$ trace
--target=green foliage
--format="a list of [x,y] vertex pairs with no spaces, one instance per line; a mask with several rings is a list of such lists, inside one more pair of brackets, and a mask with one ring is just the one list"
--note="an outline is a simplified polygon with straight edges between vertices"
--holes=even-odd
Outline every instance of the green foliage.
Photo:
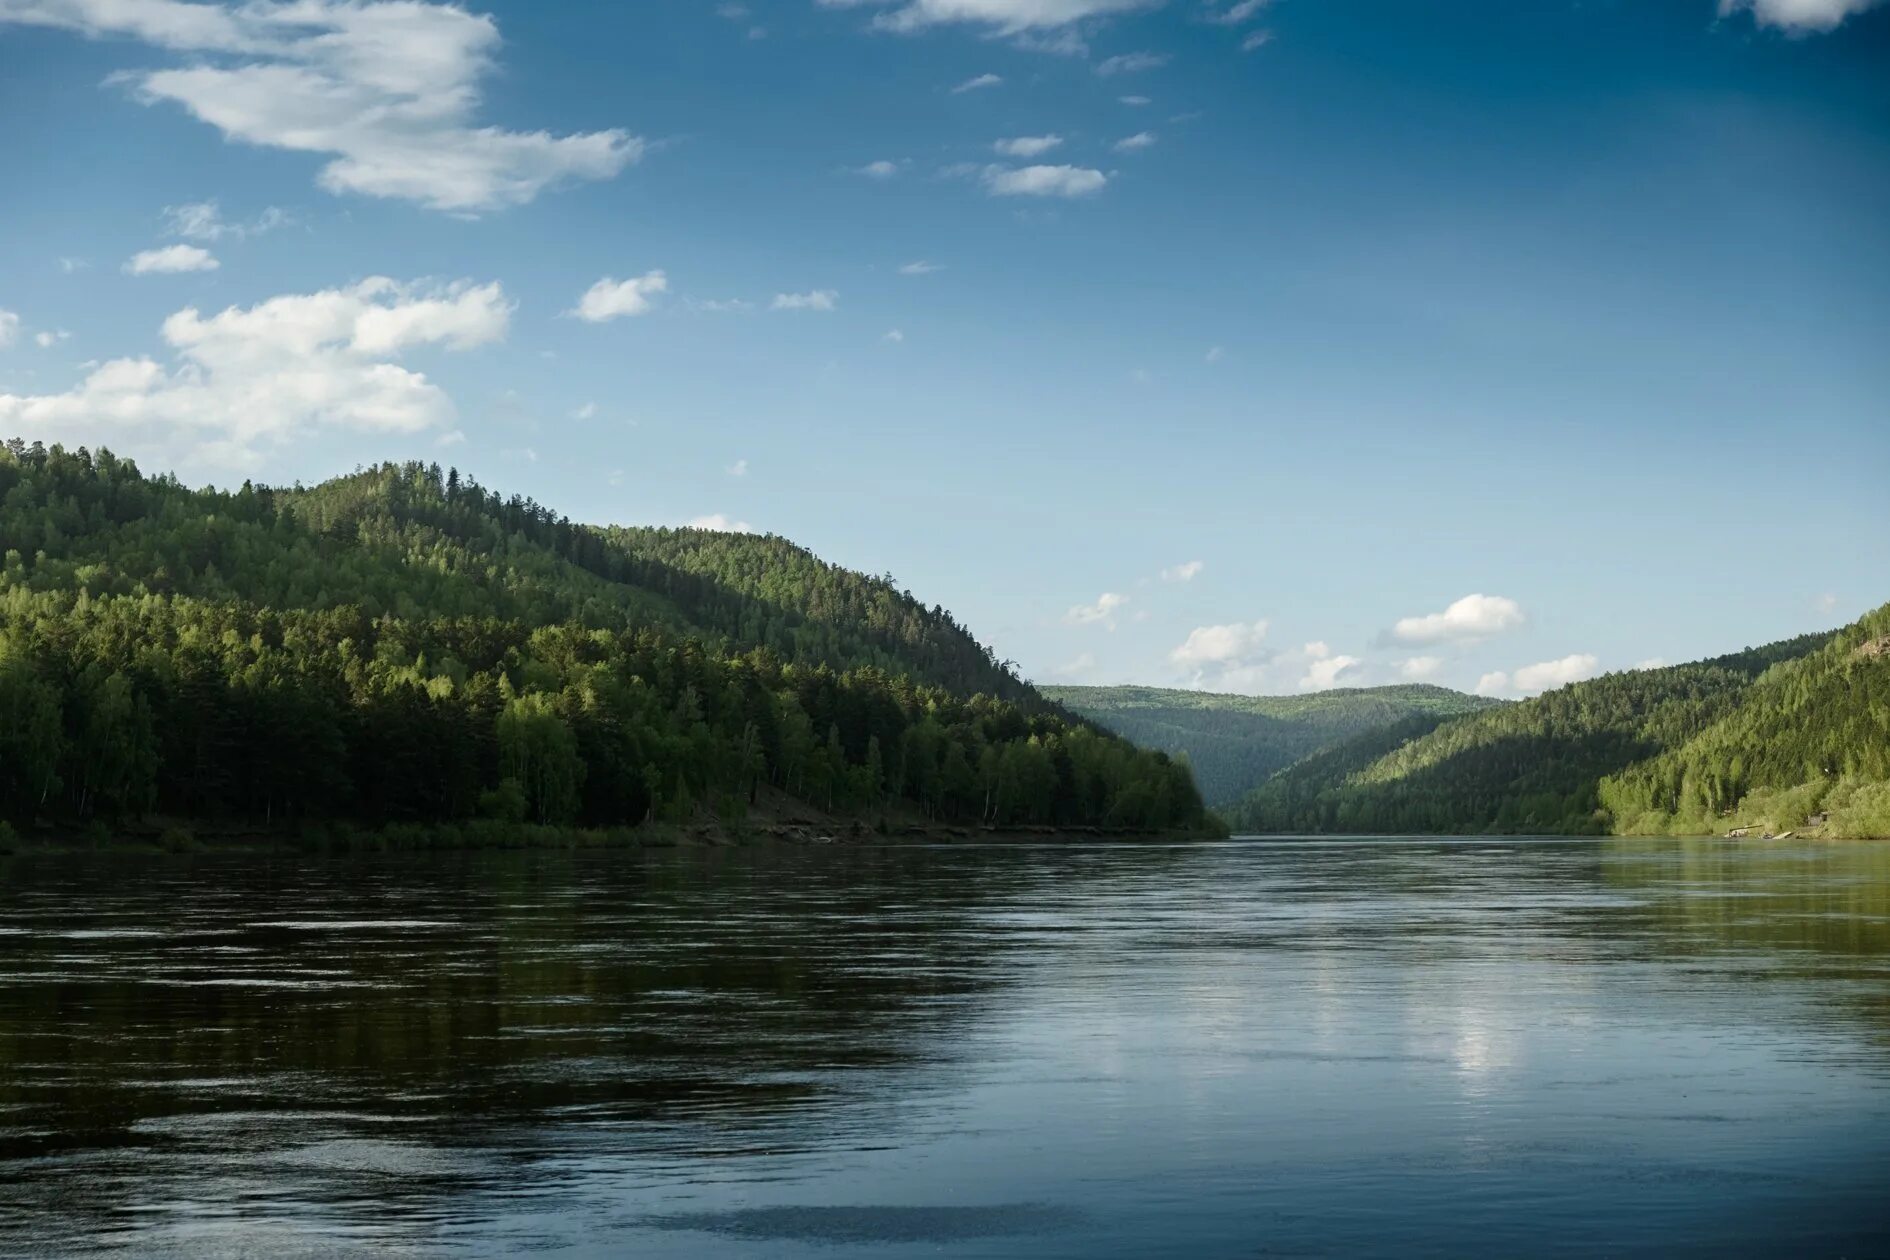
[[764,785],[823,808],[875,817],[892,802],[941,822],[1116,826],[1148,830],[1211,826],[1186,766],[1077,722],[1034,692],[940,609],[926,610],[885,580],[841,571],[778,539],[681,531],[594,530],[423,465],[383,466],[313,488],[193,491],[110,456],[13,444],[0,452],[0,816],[143,815],[298,827],[324,847],[353,827],[419,826],[411,840],[515,826],[612,828],[684,821],[711,807],[739,815]]
[[1890,780],[1890,604],[1831,636],[1814,652],[1767,669],[1742,695],[1737,706],[1681,743],[1611,776],[1599,786],[1605,806],[1639,832],[1698,833],[1748,823],[1777,831],[1803,828],[1812,816],[1825,810],[1836,787],[1845,787],[1826,834],[1890,835],[1890,828],[1875,810],[1876,788]]
[[1775,666],[1816,652],[1831,636],[1813,635],[1696,664],[1612,674],[1565,687],[1527,701],[1444,720],[1426,716],[1356,738],[1277,774],[1237,805],[1229,820],[1235,829],[1261,832],[1602,833],[1627,824],[1621,801],[1603,802],[1603,780],[1683,745],[1738,709],[1757,679]]
[[1362,733],[1394,724],[1414,715],[1450,716],[1499,706],[1502,702],[1428,685],[1416,684],[1358,689],[1339,689],[1294,696],[1244,696],[1132,686],[1108,687],[1042,687],[1049,699],[1144,747],[1187,757],[1203,796],[1211,805],[1232,802],[1282,768]]

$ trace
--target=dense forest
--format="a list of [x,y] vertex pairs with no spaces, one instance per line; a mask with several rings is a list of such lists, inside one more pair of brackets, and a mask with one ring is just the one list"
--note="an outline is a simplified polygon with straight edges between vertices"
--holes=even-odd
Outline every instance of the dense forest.
[[1748,805],[1760,823],[1784,822],[1825,812],[1824,834],[1886,834],[1890,752],[1890,609],[1881,609],[1843,632],[1809,636],[1690,665],[1617,673],[1568,686],[1524,702],[1445,720],[1423,717],[1357,737],[1278,773],[1229,812],[1234,829],[1259,832],[1602,833],[1620,830],[1698,832],[1729,829]]
[[100,826],[154,815],[272,829],[325,823],[631,826],[741,817],[768,793],[869,822],[895,817],[998,826],[1094,826],[1153,831],[1212,828],[1186,766],[1089,726],[1040,696],[941,609],[923,607],[891,582],[837,568],[778,538],[679,530],[598,529],[574,523],[528,500],[502,497],[437,464],[383,465],[312,487],[194,490],[101,451],[46,449],[14,440],[0,450],[0,817],[22,826]]
[[1346,688],[1290,696],[1246,696],[1134,686],[1098,687],[1054,686],[1040,689],[1047,697],[1142,746],[1188,757],[1204,800],[1217,807],[1233,803],[1277,771],[1362,733],[1395,724],[1417,715],[1452,716],[1497,706],[1502,702],[1429,685],[1414,684],[1367,688]]

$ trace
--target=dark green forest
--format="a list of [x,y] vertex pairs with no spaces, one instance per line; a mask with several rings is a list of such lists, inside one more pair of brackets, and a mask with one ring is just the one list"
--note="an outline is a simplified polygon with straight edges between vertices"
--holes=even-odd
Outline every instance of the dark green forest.
[[1781,829],[1823,812],[1822,835],[1890,835],[1890,613],[1890,606],[1835,634],[1812,635],[1694,664],[1618,673],[1568,686],[1520,703],[1441,721],[1427,716],[1363,735],[1281,771],[1227,812],[1234,830],[1255,832],[1596,833],[1627,831],[1698,833],[1729,829],[1749,812],[1757,823]]
[[1134,686],[1099,687],[1053,686],[1040,688],[1048,698],[1141,746],[1188,757],[1204,799],[1217,808],[1232,803],[1280,769],[1359,734],[1398,723],[1415,715],[1453,716],[1496,706],[1503,702],[1420,683],[1369,688],[1346,688],[1290,696],[1247,696]]
[[156,816],[273,830],[320,824],[539,824],[602,828],[742,817],[770,793],[871,823],[892,816],[985,826],[1095,826],[1153,832],[1213,828],[1185,765],[1094,728],[1039,695],[941,608],[923,606],[887,578],[850,573],[780,539],[690,530],[591,528],[432,464],[381,465],[311,487],[195,490],[106,453],[13,442],[0,449],[0,816],[26,828],[120,825]]

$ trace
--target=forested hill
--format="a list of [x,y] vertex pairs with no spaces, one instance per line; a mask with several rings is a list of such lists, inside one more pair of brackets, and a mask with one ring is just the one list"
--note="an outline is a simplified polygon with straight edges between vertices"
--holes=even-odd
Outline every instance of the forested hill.
[[1452,716],[1497,706],[1502,702],[1428,685],[1417,684],[1368,688],[1347,688],[1293,696],[1246,696],[1134,686],[1100,687],[1052,686],[1040,688],[1047,697],[1146,748],[1187,755],[1204,798],[1216,806],[1234,802],[1278,770],[1368,730],[1385,727],[1417,715]]
[[1823,834],[1890,836],[1890,607],[1889,603],[1835,634],[1819,650],[1766,671],[1745,694],[1737,707],[1678,747],[1627,768],[1602,783],[1600,795],[1618,830],[1636,834],[1690,834],[1742,825],[1776,832],[1809,829]]
[[27,824],[161,814],[277,825],[285,818],[447,824],[474,819],[610,826],[740,814],[767,791],[850,817],[903,816],[959,823],[1164,829],[1211,827],[1186,768],[1074,721],[1028,686],[940,608],[922,606],[891,582],[832,566],[780,539],[679,530],[593,529],[430,464],[383,465],[313,487],[195,490],[111,456],[12,442],[0,449],[0,817]]
[[1871,799],[1883,780],[1890,716],[1884,690],[1890,663],[1862,647],[1886,613],[1839,633],[1811,635],[1694,664],[1618,673],[1568,686],[1516,704],[1447,720],[1414,719],[1402,727],[1362,735],[1279,773],[1230,810],[1233,828],[1255,832],[1604,833],[1632,826],[1714,831],[1743,790],[1797,785],[1792,768],[1817,764],[1817,782]]

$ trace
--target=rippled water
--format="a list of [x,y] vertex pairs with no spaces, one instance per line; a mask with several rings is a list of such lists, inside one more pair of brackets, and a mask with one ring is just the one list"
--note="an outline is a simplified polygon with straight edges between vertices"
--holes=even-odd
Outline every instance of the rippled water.
[[1396,840],[1169,847],[984,847],[298,858],[14,859],[0,871],[0,1253],[180,1255],[1091,1255],[1890,1254],[1890,846],[1709,842]]

